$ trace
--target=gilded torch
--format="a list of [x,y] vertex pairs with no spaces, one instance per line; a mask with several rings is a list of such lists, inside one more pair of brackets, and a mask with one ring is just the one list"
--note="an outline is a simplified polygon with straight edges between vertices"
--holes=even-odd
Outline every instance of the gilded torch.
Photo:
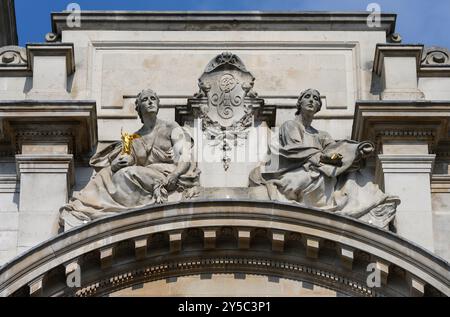
[[133,140],[138,138],[141,137],[137,134],[130,134],[126,132],[123,132],[122,128],[121,130],[122,147],[122,151],[121,154],[125,154],[130,155],[131,153],[131,148]]

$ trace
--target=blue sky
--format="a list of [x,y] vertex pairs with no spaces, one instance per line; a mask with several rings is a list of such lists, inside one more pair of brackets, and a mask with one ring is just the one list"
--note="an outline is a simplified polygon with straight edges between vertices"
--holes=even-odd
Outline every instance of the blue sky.
[[70,1],[62,0],[15,0],[17,21],[20,45],[24,45],[29,42],[42,42],[46,33],[51,32],[50,13],[65,10],[68,4],[72,2],[78,3],[82,10],[231,10],[255,10],[268,11],[272,10],[279,11],[283,10],[296,11],[365,11],[369,3],[374,2],[379,3],[383,12],[398,13],[396,30],[403,38],[403,43],[422,43],[428,46],[432,45],[450,47],[450,0],[444,0],[349,0],[152,0],[75,0]]

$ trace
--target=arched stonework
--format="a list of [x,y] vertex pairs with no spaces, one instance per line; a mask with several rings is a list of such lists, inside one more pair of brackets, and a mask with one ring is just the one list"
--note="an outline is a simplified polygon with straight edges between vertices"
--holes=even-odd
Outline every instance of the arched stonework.
[[[131,211],[92,222],[64,233],[36,247],[2,267],[0,271],[0,296],[26,295],[57,296],[104,296],[164,279],[168,282],[191,276],[208,276],[213,284],[218,274],[233,274],[238,279],[259,275],[271,281],[287,279],[329,290],[344,296],[399,296],[420,295],[431,296],[450,295],[449,284],[449,264],[394,234],[355,220],[330,213],[283,203],[227,200],[197,201],[160,205]],[[381,286],[373,288],[367,286],[367,267],[371,262],[381,270]],[[74,272],[78,266],[81,271],[81,288],[69,288],[66,283],[66,277]],[[252,283],[249,277],[249,290]]]

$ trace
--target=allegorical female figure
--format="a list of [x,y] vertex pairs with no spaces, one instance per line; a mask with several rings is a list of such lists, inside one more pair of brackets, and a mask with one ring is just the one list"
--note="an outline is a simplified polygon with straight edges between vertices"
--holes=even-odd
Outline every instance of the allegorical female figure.
[[383,193],[376,184],[370,181],[369,177],[362,168],[366,157],[374,152],[374,146],[369,142],[359,142],[348,140],[335,141],[327,132],[317,130],[311,126],[314,116],[321,108],[322,104],[319,91],[312,89],[307,89],[301,93],[297,103],[297,112],[294,120],[287,121],[280,127],[278,139],[270,145],[270,153],[267,161],[253,170],[250,175],[250,186],[264,186],[267,190],[268,198],[272,200],[293,201],[309,207],[314,207],[362,219],[380,227],[386,227],[393,218],[399,200]]
[[199,172],[191,161],[191,139],[177,123],[164,121],[157,118],[157,114],[159,110],[159,97],[151,90],[143,90],[136,99],[136,108],[143,125],[138,131],[131,135],[122,134],[122,141],[112,144],[96,154],[91,159],[89,164],[97,170],[101,169],[80,192],[71,199],[69,203],[61,208],[61,220],[73,217],[83,222],[96,219],[129,209],[167,201],[169,193],[176,191],[184,192],[186,198],[195,195],[195,188],[198,184]]

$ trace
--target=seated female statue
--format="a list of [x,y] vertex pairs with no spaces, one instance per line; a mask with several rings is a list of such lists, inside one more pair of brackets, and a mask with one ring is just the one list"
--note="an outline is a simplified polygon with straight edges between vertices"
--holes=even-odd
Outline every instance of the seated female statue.
[[177,123],[164,121],[157,118],[159,107],[159,97],[151,90],[143,90],[136,99],[136,109],[143,125],[138,131],[131,135],[122,136],[122,141],[112,144],[93,156],[89,164],[99,171],[82,190],[71,199],[69,203],[61,208],[61,219],[75,218],[83,222],[99,218],[132,208],[136,208],[167,201],[169,193],[176,191],[184,192],[186,198],[195,195],[195,189],[198,184],[199,172],[196,167],[191,161],[191,139]]
[[362,219],[380,227],[386,227],[393,218],[399,200],[383,193],[376,184],[370,181],[370,177],[363,168],[365,160],[374,150],[373,144],[369,142],[357,142],[349,140],[335,141],[327,132],[318,130],[311,126],[314,116],[321,108],[322,104],[319,91],[312,89],[307,89],[300,94],[297,104],[297,110],[295,118],[284,123],[280,128],[278,138],[270,146],[270,153],[267,161],[253,170],[250,175],[250,186],[264,186],[267,191],[267,197],[272,200],[289,201]]

